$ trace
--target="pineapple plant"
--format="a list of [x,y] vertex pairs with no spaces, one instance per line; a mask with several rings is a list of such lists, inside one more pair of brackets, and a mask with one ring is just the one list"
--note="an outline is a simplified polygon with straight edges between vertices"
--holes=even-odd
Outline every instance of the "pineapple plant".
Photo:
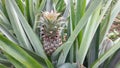
[[66,23],[64,18],[63,17],[59,17],[60,13],[56,13],[58,12],[52,10],[51,12],[46,12],[48,11],[43,12],[41,17],[40,18],[40,27],[39,25],[40,31],[40,36],[42,39],[43,47],[46,53],[50,55],[51,54],[61,45],[62,45],[63,41],[62,40],[61,33],[64,28],[63,26],[65,26],[65,22]]
[[120,10],[120,0],[0,0],[0,68],[86,68],[113,68],[118,67],[120,66],[118,61],[117,60],[115,65],[114,61],[119,58],[120,39],[118,38],[117,40],[113,41],[108,38],[107,39],[109,40],[106,40],[107,35],[111,25]]

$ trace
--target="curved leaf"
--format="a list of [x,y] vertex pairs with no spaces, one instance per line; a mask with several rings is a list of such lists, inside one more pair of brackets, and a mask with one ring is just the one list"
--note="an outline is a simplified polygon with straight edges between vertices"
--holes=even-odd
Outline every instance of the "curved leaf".
[[44,58],[47,58],[44,52],[42,45],[39,40],[35,33],[34,33],[32,29],[28,23],[23,15],[20,11],[16,3],[14,2],[16,1],[8,1],[8,3],[10,3],[13,7],[14,5],[14,9],[17,14],[18,17],[21,22],[20,23],[23,27],[23,29],[25,32],[28,38],[34,49],[36,53]]
[[8,14],[8,15],[10,19],[11,25],[12,23],[12,28],[15,28],[13,29],[18,41],[20,45],[32,51],[32,48],[29,42],[29,40],[28,40],[23,28],[21,24],[19,23],[22,21],[20,21],[14,8],[11,3],[8,2],[11,0],[7,1],[9,0],[5,0],[6,7]]
[[112,47],[105,53],[99,58],[97,59],[99,60],[95,60],[97,61],[92,65],[92,68],[98,68],[98,66],[102,63],[109,57],[115,53],[120,47],[120,39],[119,42],[116,43],[112,46],[114,47]]
[[[95,0],[88,9],[83,17],[81,19],[72,33],[67,42],[61,46],[64,46],[63,53],[60,56],[58,61],[58,65],[64,63],[68,53],[74,41],[79,33],[80,30],[84,27],[89,17],[90,17],[90,15],[93,13],[93,11],[95,11],[95,8],[97,8],[98,4],[101,2],[101,0]],[[58,53],[56,53],[56,52],[59,52],[57,50],[59,50],[59,48],[56,50],[55,53],[52,54],[55,55],[55,53],[58,54]],[[66,45],[66,43],[70,43]],[[63,60],[61,60],[62,58]]]
[[13,43],[1,35],[0,36],[0,47],[3,51],[11,56],[25,66],[25,67],[30,68],[42,68],[42,66],[34,59],[29,55],[21,48],[16,44]]

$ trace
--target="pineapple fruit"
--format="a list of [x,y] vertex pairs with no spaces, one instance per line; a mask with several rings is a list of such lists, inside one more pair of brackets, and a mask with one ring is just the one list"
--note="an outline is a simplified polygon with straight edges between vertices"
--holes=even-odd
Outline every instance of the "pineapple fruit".
[[65,19],[62,17],[60,17],[60,13],[56,13],[58,12],[51,10],[53,11],[47,12],[48,11],[42,12],[42,16],[40,18],[40,36],[42,40],[43,47],[47,55],[51,55],[61,44],[62,46],[63,41],[62,43],[61,33],[64,28],[63,26],[65,25]]

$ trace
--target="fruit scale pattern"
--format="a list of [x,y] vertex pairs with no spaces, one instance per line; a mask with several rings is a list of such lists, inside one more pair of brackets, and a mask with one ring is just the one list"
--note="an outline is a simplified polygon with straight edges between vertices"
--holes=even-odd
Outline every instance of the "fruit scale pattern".
[[40,31],[40,36],[42,40],[43,47],[47,55],[51,55],[57,48],[63,44],[62,40],[61,33],[64,28],[65,23],[66,25],[66,20],[62,17],[60,17],[60,13],[56,13],[58,12],[52,10],[51,12],[46,12],[48,11],[42,12],[42,16],[40,18],[40,27],[39,25]]

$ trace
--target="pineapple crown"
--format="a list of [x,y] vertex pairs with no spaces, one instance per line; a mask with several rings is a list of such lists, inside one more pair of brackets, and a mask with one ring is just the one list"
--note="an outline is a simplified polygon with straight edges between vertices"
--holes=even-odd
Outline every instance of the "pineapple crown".
[[50,12],[46,11],[42,12],[42,16],[40,18],[40,22],[45,25],[45,27],[49,30],[57,31],[55,30],[60,29],[64,26],[63,25],[67,24],[66,23],[66,21],[63,17],[59,17],[60,13],[58,13],[55,11],[51,10]]
[[57,13],[57,12],[52,10],[53,11],[49,12],[47,11],[43,12],[43,17],[50,21],[56,21],[58,17],[60,14],[61,13]]

